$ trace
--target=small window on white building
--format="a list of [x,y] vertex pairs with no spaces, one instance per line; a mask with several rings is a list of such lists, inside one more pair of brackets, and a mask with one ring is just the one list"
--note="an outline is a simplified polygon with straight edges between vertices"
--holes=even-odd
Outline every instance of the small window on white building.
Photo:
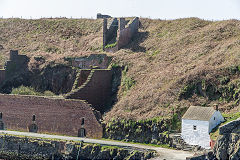
[[197,126],[195,125],[193,125],[193,130],[197,130]]

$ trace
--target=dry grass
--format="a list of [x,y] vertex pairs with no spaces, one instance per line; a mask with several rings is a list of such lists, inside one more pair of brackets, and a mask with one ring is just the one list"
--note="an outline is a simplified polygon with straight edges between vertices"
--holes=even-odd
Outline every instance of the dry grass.
[[[128,65],[128,71],[126,76],[131,78],[135,81],[135,85],[127,92],[121,87],[118,94],[119,101],[113,107],[111,111],[107,113],[105,119],[108,120],[114,117],[119,117],[129,119],[145,119],[160,116],[164,116],[169,115],[171,108],[182,107],[188,107],[188,105],[205,103],[209,105],[216,103],[203,97],[194,96],[186,100],[179,100],[178,95],[182,87],[194,79],[214,79],[218,73],[219,69],[240,64],[240,22],[236,20],[210,22],[195,18],[187,18],[189,19],[168,20],[166,21],[162,20],[140,19],[141,23],[141,28],[139,33],[131,44],[114,54],[114,61],[123,65]],[[19,49],[21,53],[25,53],[29,55],[44,55],[49,61],[62,59],[63,57],[84,55],[101,51],[102,36],[101,25],[101,20],[92,20],[82,19],[78,20],[64,19],[49,19],[31,20],[9,19],[0,19],[0,43],[4,48],[0,53],[6,56],[10,49]],[[228,106],[230,103],[218,102],[223,106]],[[238,106],[232,110],[238,111]]]
[[50,61],[61,58],[65,56],[74,55],[82,55],[91,51],[101,51],[101,37],[102,33],[101,31],[102,25],[101,20],[79,19],[81,20],[73,19],[41,19],[35,20],[13,19],[0,19],[0,44],[3,48],[0,53],[3,57],[7,57],[10,49],[18,49],[21,54],[26,54],[30,56],[35,55],[44,55]]
[[[199,105],[203,103],[210,105],[216,101],[210,101],[203,97],[194,96],[190,99],[186,100],[178,100],[178,95],[182,87],[190,81],[194,79],[210,79],[217,76],[219,69],[240,64],[240,22],[235,20],[215,22],[204,21],[196,18],[189,19],[181,19],[168,21],[141,19],[142,27],[139,35],[147,35],[143,40],[136,39],[129,47],[134,51],[128,50],[122,50],[116,53],[116,61],[130,65],[128,75],[136,80],[136,84],[126,95],[121,97],[119,101],[107,115],[105,120],[109,120],[112,117],[120,117],[138,119],[145,119],[160,116],[164,116],[170,113],[172,107],[176,109],[176,106],[185,107],[192,105]],[[146,52],[136,52],[139,48]],[[228,104],[216,102],[227,106]]]

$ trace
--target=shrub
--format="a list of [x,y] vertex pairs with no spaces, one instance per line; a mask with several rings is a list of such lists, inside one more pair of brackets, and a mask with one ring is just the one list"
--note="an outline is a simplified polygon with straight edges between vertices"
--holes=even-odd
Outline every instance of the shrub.
[[12,89],[11,95],[12,94],[27,95],[40,95],[42,94],[34,90],[34,88],[30,87],[20,86],[20,87]]
[[55,94],[53,92],[49,91],[45,91],[44,93],[38,92],[33,88],[32,87],[28,87],[21,85],[23,86],[21,86],[17,88],[13,88],[11,94],[24,95],[29,95],[44,96],[55,96]]

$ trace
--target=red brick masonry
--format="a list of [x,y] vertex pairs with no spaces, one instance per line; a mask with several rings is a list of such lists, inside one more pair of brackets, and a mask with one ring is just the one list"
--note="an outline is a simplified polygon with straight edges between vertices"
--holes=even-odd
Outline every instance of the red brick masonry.
[[85,121],[84,128],[86,129],[86,133],[87,137],[96,138],[102,138],[102,127],[98,122],[95,116],[91,107],[86,103],[82,101],[78,100],[46,98],[44,97],[29,96],[9,95],[4,95],[0,94],[0,110],[3,114],[3,121],[5,125],[6,129],[13,130],[28,131],[28,125],[32,124],[32,115],[35,114],[36,116],[36,123],[38,127],[38,133],[48,133],[73,136],[78,136],[78,131],[81,127],[81,120],[84,116]]

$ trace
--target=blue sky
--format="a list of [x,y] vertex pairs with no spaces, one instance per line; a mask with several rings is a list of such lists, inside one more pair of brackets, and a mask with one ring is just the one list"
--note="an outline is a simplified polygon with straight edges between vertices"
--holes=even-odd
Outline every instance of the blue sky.
[[172,19],[190,17],[197,17],[205,19],[213,20],[234,19],[240,19],[240,0],[118,0],[120,1],[112,0],[0,0],[0,17],[8,18],[9,17],[35,18],[48,17],[56,17],[91,18],[95,18],[97,13],[109,14],[115,17],[128,16],[137,16],[154,18],[167,19]]

